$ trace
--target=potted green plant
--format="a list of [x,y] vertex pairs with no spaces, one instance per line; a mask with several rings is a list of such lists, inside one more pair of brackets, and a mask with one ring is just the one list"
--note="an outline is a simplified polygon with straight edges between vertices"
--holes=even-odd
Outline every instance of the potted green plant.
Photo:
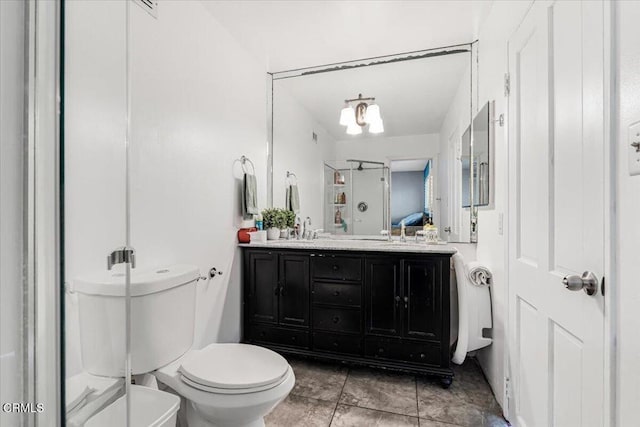
[[290,229],[292,229],[295,225],[295,220],[296,216],[295,212],[288,210],[284,209],[283,213],[285,217],[285,227],[281,228],[281,232],[280,237],[283,238],[287,238]]
[[286,229],[288,225],[289,218],[287,213],[284,209],[276,208],[270,208],[262,211],[264,227],[267,231],[267,240],[277,240],[280,236],[280,230]]

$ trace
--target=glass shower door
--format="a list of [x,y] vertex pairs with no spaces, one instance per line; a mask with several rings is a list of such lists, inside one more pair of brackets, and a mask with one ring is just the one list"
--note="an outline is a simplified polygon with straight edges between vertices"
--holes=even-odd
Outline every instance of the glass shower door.
[[128,392],[130,383],[128,314],[131,265],[130,253],[126,248],[129,242],[128,123],[129,112],[128,55],[129,2],[82,1],[64,3],[64,89],[63,96],[64,138],[62,145],[64,206],[63,210],[65,299],[64,304],[64,360],[65,372],[63,409],[67,426],[96,425],[128,426]]
[[353,213],[353,225],[352,227],[354,235],[379,235],[380,231],[388,228],[388,168],[382,164],[377,162],[361,161],[351,161],[351,210]]

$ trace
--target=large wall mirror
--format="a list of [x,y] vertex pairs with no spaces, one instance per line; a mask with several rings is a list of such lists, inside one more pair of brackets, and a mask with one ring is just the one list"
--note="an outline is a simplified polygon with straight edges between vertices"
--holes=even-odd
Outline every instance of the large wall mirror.
[[409,236],[429,223],[437,226],[441,240],[466,243],[472,240],[471,212],[475,209],[468,180],[465,189],[463,177],[470,174],[472,144],[464,142],[465,134],[471,140],[472,118],[473,44],[453,47],[273,74],[271,95],[270,188],[272,205],[278,207],[290,206],[288,199],[290,185],[297,185],[299,197],[297,215],[303,220],[309,216],[312,226],[336,236],[360,237],[378,235],[385,229],[398,234],[403,223]]

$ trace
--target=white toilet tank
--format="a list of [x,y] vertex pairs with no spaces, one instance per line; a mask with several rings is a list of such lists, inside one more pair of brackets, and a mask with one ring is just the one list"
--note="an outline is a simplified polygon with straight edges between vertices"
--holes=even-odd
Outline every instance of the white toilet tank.
[[[183,355],[192,346],[195,317],[196,285],[200,269],[191,265],[173,265],[149,270],[131,269],[131,362],[133,375],[154,371]],[[73,289],[78,295],[82,359],[84,369],[93,375],[121,377],[125,374],[126,323],[125,316],[125,276],[123,272],[105,270],[73,281]]]

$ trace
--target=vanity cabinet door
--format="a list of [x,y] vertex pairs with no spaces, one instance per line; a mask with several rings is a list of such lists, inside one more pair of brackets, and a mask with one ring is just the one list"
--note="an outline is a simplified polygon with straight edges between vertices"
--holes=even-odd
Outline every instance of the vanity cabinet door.
[[402,288],[400,282],[400,260],[392,257],[376,258],[366,258],[365,265],[365,332],[369,334],[392,336],[397,336],[401,335]]
[[416,338],[426,340],[438,340],[442,339],[443,315],[442,305],[443,299],[443,279],[442,274],[443,264],[441,260],[403,260],[403,305],[404,311],[403,336],[410,338]]
[[287,254],[280,254],[280,270],[279,309],[278,318],[281,325],[308,327],[309,323],[310,287],[310,267],[309,256],[305,255]]
[[247,251],[245,254],[245,273],[248,280],[245,281],[247,320],[254,322],[271,323],[275,324],[278,320],[278,295],[279,291],[278,278],[278,254],[273,252],[261,251]]

